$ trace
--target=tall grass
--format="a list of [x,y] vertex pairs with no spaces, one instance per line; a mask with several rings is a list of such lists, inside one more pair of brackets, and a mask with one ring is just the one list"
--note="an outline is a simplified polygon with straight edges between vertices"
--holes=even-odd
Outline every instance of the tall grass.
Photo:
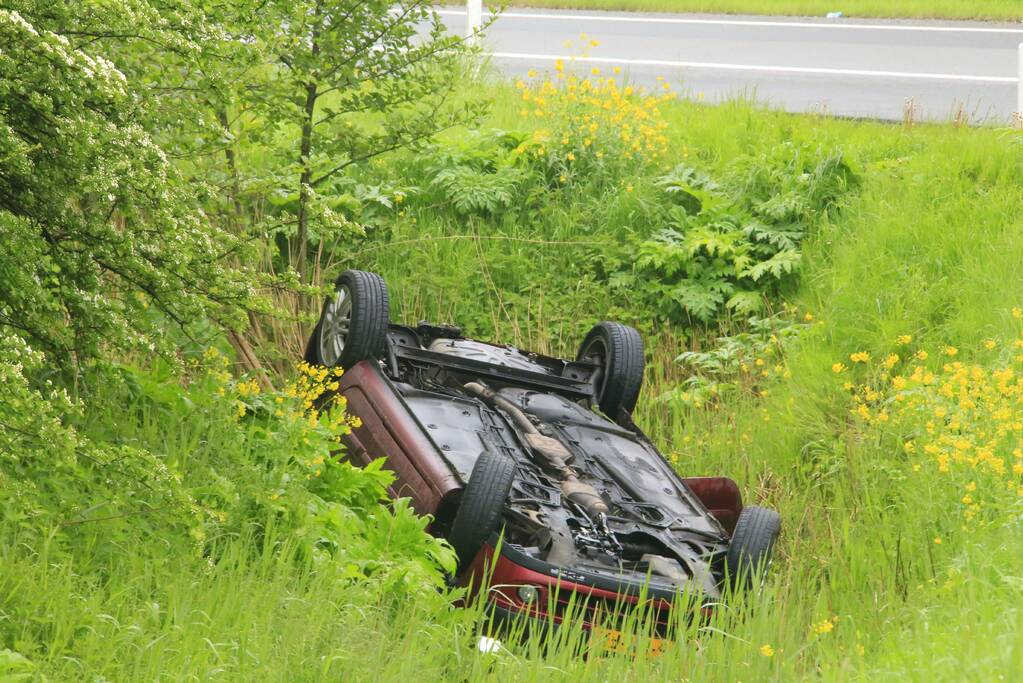
[[[671,134],[670,160],[686,157],[708,169],[724,169],[732,158],[789,140],[843,150],[865,179],[858,197],[805,244],[804,273],[788,301],[815,322],[786,352],[788,373],[773,379],[766,396],[743,393],[697,411],[656,400],[685,375],[673,359],[681,351],[714,343],[708,331],[653,324],[624,297],[611,297],[585,276],[587,259],[622,247],[644,199],[638,174],[635,193],[606,185],[566,199],[557,211],[521,222],[455,218],[443,205],[417,208],[341,257],[345,266],[377,269],[390,282],[394,319],[462,322],[470,333],[570,355],[592,321],[611,316],[640,325],[647,334],[649,366],[636,418],[665,453],[676,453],[682,475],[726,474],[740,483],[746,501],[776,507],[783,516],[783,534],[770,579],[762,591],[727,603],[707,621],[687,621],[659,657],[648,656],[645,642],[626,652],[579,655],[586,646],[578,629],[569,625],[549,640],[505,638],[502,651],[486,654],[475,647],[482,615],[452,606],[452,597],[424,591],[381,592],[372,581],[352,581],[351,566],[299,551],[291,532],[243,527],[219,540],[217,558],[197,556],[180,542],[150,536],[146,545],[75,549],[73,562],[55,562],[48,545],[13,541],[0,549],[0,610],[14,635],[3,646],[26,656],[51,680],[265,680],[269,681],[512,680],[517,681],[1016,680],[1023,671],[1023,536],[1016,507],[1007,506],[1001,522],[964,527],[959,503],[900,456],[883,429],[866,428],[851,417],[849,397],[831,366],[862,350],[881,356],[901,334],[932,350],[950,342],[966,350],[991,337],[1018,334],[1010,309],[1023,301],[1023,188],[1018,181],[1023,165],[1017,133],[938,126],[901,127],[779,114],[738,102],[714,108],[682,103],[666,108]],[[218,432],[186,406],[139,412],[113,393],[92,406],[84,428],[99,437],[119,436],[186,468],[242,447],[235,426]],[[514,128],[512,93],[498,89],[492,126]]]
[[[674,149],[711,168],[726,166],[732,157],[787,140],[843,149],[865,178],[861,194],[843,214],[820,229],[807,246],[802,284],[790,302],[814,318],[814,327],[788,352],[788,378],[779,377],[765,398],[742,394],[706,411],[686,411],[655,400],[682,376],[672,359],[681,351],[710,341],[696,330],[646,327],[652,352],[637,420],[665,451],[679,454],[679,471],[686,475],[727,474],[741,483],[746,501],[777,507],[784,518],[783,536],[771,583],[738,618],[727,610],[656,658],[617,656],[581,659],[560,648],[542,655],[512,646],[489,673],[496,680],[840,680],[983,680],[1023,673],[1018,592],[1023,540],[1018,524],[961,528],[958,500],[939,497],[926,478],[914,477],[902,457],[880,434],[856,428],[849,416],[850,403],[831,365],[862,349],[879,355],[904,333],[933,349],[947,342],[970,348],[989,336],[1016,334],[1009,310],[1023,298],[1020,231],[1023,189],[1017,181],[1023,162],[1016,132],[946,126],[901,127],[771,113],[735,103],[714,109],[680,103],[669,110]],[[594,239],[617,243],[627,222],[568,231],[569,219],[547,215],[533,224],[453,226],[424,218],[396,240],[417,240],[413,246],[352,256],[352,264],[380,269],[392,284],[400,316],[464,320],[472,330],[567,354],[594,318],[630,315],[627,304],[572,287],[577,272],[571,265]],[[573,320],[550,299],[554,290],[588,293],[572,303]],[[580,199],[580,204],[630,202],[610,192]],[[511,127],[515,122],[499,99],[494,125]],[[561,246],[504,239],[476,239],[473,235],[571,242]],[[447,655],[416,652],[411,659]],[[443,286],[435,286],[434,273],[443,273]]]

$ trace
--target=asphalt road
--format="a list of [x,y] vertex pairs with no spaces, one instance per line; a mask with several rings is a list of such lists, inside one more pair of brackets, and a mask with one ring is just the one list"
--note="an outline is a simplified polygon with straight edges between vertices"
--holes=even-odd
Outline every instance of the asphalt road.
[[[713,102],[749,95],[771,106],[794,112],[825,112],[833,115],[902,120],[911,106],[917,119],[941,120],[965,115],[970,122],[1008,122],[1016,109],[1019,44],[1023,42],[1023,24],[805,19],[704,15],[682,15],[515,9],[504,12],[488,30],[483,43],[498,69],[511,76],[524,75],[529,69],[552,70],[555,58],[576,56],[575,64],[581,72],[596,67],[621,66],[635,84],[656,85],[656,76],[668,78],[686,96]],[[465,28],[465,8],[445,7],[438,10],[450,30],[461,33]],[[600,42],[581,58],[581,33]]]

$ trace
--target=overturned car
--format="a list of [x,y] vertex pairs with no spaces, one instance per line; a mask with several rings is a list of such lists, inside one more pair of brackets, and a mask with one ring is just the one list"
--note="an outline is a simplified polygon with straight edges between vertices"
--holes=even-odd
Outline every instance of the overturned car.
[[707,605],[718,600],[728,582],[748,582],[767,566],[781,523],[776,512],[758,507],[743,507],[736,483],[724,477],[680,478],[630,417],[641,389],[644,361],[643,343],[636,329],[613,322],[598,323],[583,340],[575,360],[564,360],[465,338],[457,327],[421,323],[414,327],[389,323],[386,283],[377,274],[351,270],[338,277],[335,294],[327,299],[304,352],[307,363],[346,369],[337,391],[362,424],[345,437],[348,457],[361,465],[383,456],[396,477],[391,494],[410,498],[415,511],[434,516],[430,531],[449,540],[459,556],[459,581],[476,589],[485,574],[492,589],[479,593],[498,616],[527,615],[558,623],[571,602],[594,613],[643,599],[666,615],[677,595],[699,595]]

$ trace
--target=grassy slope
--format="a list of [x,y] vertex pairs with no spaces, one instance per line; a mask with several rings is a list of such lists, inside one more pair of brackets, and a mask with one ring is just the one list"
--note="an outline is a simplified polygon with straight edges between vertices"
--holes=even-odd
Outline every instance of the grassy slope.
[[829,12],[841,11],[848,17],[1012,20],[1023,20],[1023,8],[1017,0],[754,0],[515,0],[509,4],[518,7],[529,7],[660,12],[680,12],[750,14],[821,17]]
[[[670,360],[683,346],[680,329],[651,334],[652,358],[638,420],[666,451],[679,453],[684,474],[726,473],[741,482],[746,498],[780,508],[786,528],[771,583],[748,618],[734,620],[728,612],[658,659],[619,657],[576,658],[562,647],[542,658],[533,647],[516,647],[495,662],[474,652],[470,615],[429,600],[396,605],[372,592],[339,587],[335,572],[298,567],[271,553],[254,563],[251,545],[242,537],[217,568],[175,551],[164,563],[148,561],[127,548],[79,566],[54,569],[44,547],[31,554],[5,549],[0,591],[19,614],[39,616],[10,647],[29,655],[55,680],[77,680],[100,672],[109,680],[519,680],[523,681],[630,680],[760,681],[765,680],[1013,680],[1023,669],[1023,613],[1019,594],[1023,533],[1013,526],[960,531],[956,500],[936,496],[930,478],[913,475],[890,450],[852,428],[830,364],[860,349],[880,354],[897,334],[912,334],[923,343],[953,342],[964,347],[992,335],[1017,333],[1007,309],[1023,300],[1021,223],[1020,152],[1012,134],[988,130],[894,127],[754,111],[741,104],[712,109],[681,103],[670,110],[677,151],[712,167],[725,165],[732,156],[792,139],[842,147],[859,161],[867,182],[855,205],[809,245],[803,284],[793,300],[822,321],[790,358],[791,378],[780,380],[766,399],[739,398],[716,411],[683,415],[651,400],[679,378]],[[391,283],[396,310],[407,321],[427,316],[463,319],[473,333],[498,334],[537,347],[570,352],[590,322],[608,313],[608,303],[589,294],[572,302],[571,318],[544,301],[544,291],[570,292],[576,279],[572,248],[483,237],[615,241],[631,206],[624,202],[614,225],[595,224],[586,232],[557,232],[557,217],[542,225],[441,226],[426,218],[394,228],[392,247],[348,255],[349,264],[380,269]],[[190,424],[169,432],[163,417],[134,429],[121,423],[125,438],[166,450],[172,460],[203,459],[221,438]],[[838,616],[833,632],[812,636],[812,624]],[[481,240],[430,240],[476,229]],[[579,205],[619,201],[610,197],[580,197]],[[509,116],[498,115],[495,126],[519,125]]]
[[[744,104],[712,109],[681,104],[671,112],[678,146],[710,166],[725,164],[732,155],[791,139],[842,147],[859,162],[867,181],[860,197],[846,214],[823,230],[808,249],[804,279],[795,301],[822,321],[790,358],[791,377],[780,382],[766,399],[739,398],[716,412],[682,415],[650,400],[678,378],[669,360],[684,346],[676,330],[659,334],[638,419],[666,450],[680,452],[685,474],[727,473],[742,482],[747,499],[778,507],[785,518],[785,534],[772,584],[748,619],[716,622],[728,637],[704,630],[660,660],[622,658],[575,660],[563,652],[544,659],[519,652],[494,669],[495,680],[661,680],[697,676],[701,680],[981,680],[1023,671],[1018,584],[1000,577],[1020,575],[1023,533],[1013,527],[961,530],[957,499],[931,496],[932,483],[925,475],[913,476],[897,453],[849,425],[848,405],[830,366],[862,348],[880,354],[898,334],[911,334],[924,346],[947,342],[968,346],[988,337],[1017,331],[1007,309],[1023,300],[1021,221],[1020,152],[1015,134],[1001,131],[922,127],[911,130],[875,124],[795,117],[749,110]],[[538,263],[552,257],[550,247],[484,241],[478,251],[456,241],[421,242],[354,262],[384,270],[407,317],[472,308],[458,303],[473,300],[491,313],[476,328],[498,327],[506,335],[566,352],[606,304],[590,300],[574,324],[545,326],[540,297],[551,281],[529,290],[527,273],[503,272],[511,253],[532,250]],[[615,226],[595,226],[589,234],[548,234],[538,227],[518,226],[506,230],[533,238],[588,239],[614,233]],[[517,325],[505,318],[488,278],[504,283],[501,298],[516,301]],[[429,265],[450,275],[442,288],[426,289],[419,269]],[[439,228],[422,222],[394,238],[422,240]],[[410,662],[451,657],[451,652],[430,652],[412,643]],[[814,636],[811,625],[838,616],[833,632]],[[467,662],[451,662],[452,675],[475,671]],[[771,645],[774,657],[759,655],[761,645]],[[940,548],[931,542],[937,532],[946,536]],[[497,117],[496,125],[512,126],[512,119]]]

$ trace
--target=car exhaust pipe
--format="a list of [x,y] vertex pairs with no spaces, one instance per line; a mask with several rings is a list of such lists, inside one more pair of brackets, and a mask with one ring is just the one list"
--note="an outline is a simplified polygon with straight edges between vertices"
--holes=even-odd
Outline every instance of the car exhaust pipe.
[[540,434],[536,427],[520,409],[511,402],[480,382],[469,382],[463,385],[464,389],[477,396],[494,407],[499,407],[509,414],[518,427],[527,434]]
[[567,498],[584,509],[591,518],[598,518],[602,515],[606,515],[609,511],[609,507],[594,487],[578,479],[573,471],[560,481],[560,487]]
[[515,426],[519,428],[534,454],[543,459],[542,466],[557,473],[560,487],[564,496],[587,512],[593,519],[609,513],[609,507],[594,487],[578,478],[577,474],[569,465],[574,456],[559,439],[542,434],[524,412],[516,405],[480,382],[467,382],[462,388],[494,407],[499,408],[510,416]]

